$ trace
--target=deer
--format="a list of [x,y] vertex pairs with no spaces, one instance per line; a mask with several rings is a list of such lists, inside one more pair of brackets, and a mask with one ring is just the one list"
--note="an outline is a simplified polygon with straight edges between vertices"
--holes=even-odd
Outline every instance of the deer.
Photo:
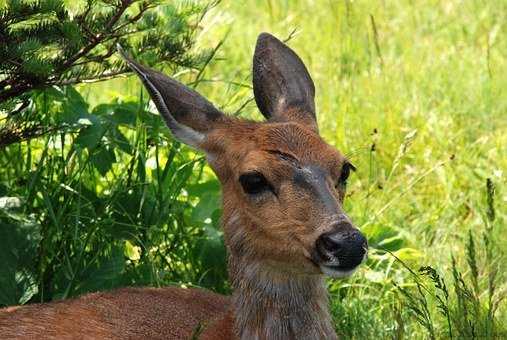
[[321,138],[316,120],[315,85],[301,58],[284,43],[269,33],[261,33],[257,39],[253,59],[253,92],[258,109],[266,119],[261,122],[226,115],[195,91],[162,73],[138,63],[118,45],[118,50],[125,62],[140,79],[174,138],[205,154],[208,163],[221,183],[223,202],[222,226],[228,257],[227,268],[233,292],[231,296],[224,296],[203,289],[171,287],[159,288],[123,288],[107,292],[90,293],[70,300],[3,308],[0,312],[0,338],[17,339],[39,338],[56,339],[260,339],[338,339],[329,310],[325,277],[340,278],[350,276],[367,257],[368,247],[367,240],[343,210],[347,181],[350,173],[356,169],[345,156]]

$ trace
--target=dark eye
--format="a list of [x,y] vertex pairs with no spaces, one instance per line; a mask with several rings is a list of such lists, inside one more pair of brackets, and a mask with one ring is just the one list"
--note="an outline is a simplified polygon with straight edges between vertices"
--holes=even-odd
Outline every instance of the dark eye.
[[345,162],[342,167],[342,168],[339,180],[338,179],[337,187],[341,185],[342,186],[346,186],[347,180],[350,174],[350,170],[355,171],[355,167],[351,164],[347,162]]
[[243,174],[238,178],[241,184],[245,193],[252,195],[259,194],[266,191],[273,191],[272,187],[265,177],[259,172],[251,172]]

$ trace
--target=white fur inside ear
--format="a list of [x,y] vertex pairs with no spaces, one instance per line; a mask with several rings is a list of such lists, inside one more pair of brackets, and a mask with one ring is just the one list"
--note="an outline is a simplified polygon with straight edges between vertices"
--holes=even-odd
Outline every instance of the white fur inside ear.
[[117,49],[122,57],[133,71],[138,74],[138,75],[148,89],[153,101],[175,138],[190,146],[200,150],[200,144],[204,141],[205,135],[185,125],[181,124],[174,118],[166,104],[160,92],[157,88],[151,81],[148,75],[139,67],[134,63],[121,47],[118,43]]
[[187,126],[179,123],[172,115],[165,102],[162,96],[158,90],[150,81],[148,77],[144,76],[144,81],[147,86],[149,86],[152,91],[152,99],[155,103],[160,105],[156,105],[160,112],[174,136],[176,138],[182,142],[197,149],[200,149],[199,146],[203,141],[205,137],[202,133],[198,132]]

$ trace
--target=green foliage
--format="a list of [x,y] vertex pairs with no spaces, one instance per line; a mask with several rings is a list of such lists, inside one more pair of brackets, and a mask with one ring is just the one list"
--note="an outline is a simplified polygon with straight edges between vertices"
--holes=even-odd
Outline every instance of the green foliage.
[[[381,271],[383,275],[378,276],[367,273],[367,282],[361,279],[353,280],[362,282],[340,285],[332,285],[331,290],[334,296],[332,306],[336,324],[337,332],[346,338],[368,338],[372,337],[401,339],[408,335],[421,333],[417,326],[421,327],[425,338],[436,339],[494,339],[501,338],[507,331],[505,324],[501,322],[500,306],[506,297],[502,275],[499,271],[501,267],[502,252],[493,238],[493,228],[495,212],[492,180],[488,179],[486,194],[487,199],[483,230],[476,232],[469,231],[465,246],[467,269],[461,269],[454,256],[450,254],[451,260],[451,269],[444,273],[430,266],[421,266],[417,272],[394,254],[389,252],[396,262]],[[390,274],[396,264],[400,266],[401,271],[394,269],[397,274]],[[477,236],[482,233],[481,243],[477,245]],[[380,260],[377,264],[369,266],[378,271]],[[446,280],[451,280],[451,285],[446,284]],[[390,275],[394,280],[386,280]]]
[[[477,250],[476,239],[473,232],[469,231],[466,247],[466,259],[468,266],[468,275],[464,275],[453,255],[451,273],[453,292],[448,291],[445,280],[435,269],[429,266],[424,266],[419,269],[419,276],[407,267],[412,275],[416,289],[398,286],[404,300],[405,305],[415,319],[427,332],[429,338],[470,339],[485,338],[490,339],[501,338],[507,331],[504,324],[497,322],[498,305],[506,298],[505,292],[497,291],[501,282],[498,273],[498,259],[494,259],[487,254],[500,253],[493,241],[489,225],[494,222],[494,187],[490,179],[487,179],[487,213],[483,232],[482,247]],[[438,329],[439,323],[432,319],[432,314],[441,314],[445,320]],[[440,313],[431,313],[430,309],[432,305]],[[429,287],[424,278],[425,277],[433,287]]]
[[[194,283],[225,290],[224,254],[222,237],[218,229],[218,184],[214,181],[192,184],[206,177],[192,175],[202,171],[203,159],[176,144],[168,146],[166,142],[168,133],[159,117],[148,110],[143,102],[119,101],[100,105],[91,110],[81,95],[70,86],[62,90],[55,88],[41,93],[34,98],[34,109],[50,113],[55,119],[67,124],[68,128],[58,134],[45,137],[39,141],[5,149],[2,155],[2,163],[14,165],[2,168],[2,187],[8,188],[9,200],[19,202],[14,209],[9,203],[1,207],[2,245],[0,258],[7,263],[1,267],[2,293],[0,303],[4,305],[64,298],[90,291],[128,285],[161,285],[173,282]],[[214,218],[210,225],[204,221],[209,215]]]
[[[369,260],[351,279],[329,281],[331,311],[339,334],[345,339],[392,338],[500,338],[506,333],[505,266],[505,181],[507,134],[505,120],[507,101],[505,96],[507,64],[503,51],[507,50],[505,3],[500,1],[392,2],[345,1],[339,2],[301,0],[292,2],[254,0],[245,2],[223,2],[199,23],[206,33],[198,36],[201,46],[217,46],[196,69],[169,65],[169,72],[193,86],[227,112],[260,119],[253,102],[250,81],[252,51],[259,31],[270,31],[282,38],[291,36],[289,43],[301,55],[314,79],[320,130],[325,140],[341,149],[359,170],[351,178],[344,209],[369,238]],[[56,86],[30,92],[26,106],[8,117],[14,142],[0,152],[0,305],[51,300],[126,285],[199,285],[227,293],[223,236],[219,227],[220,187],[201,157],[174,142],[149,105],[137,81],[114,81],[75,87]],[[196,28],[172,17],[188,12],[183,7],[168,5],[155,12],[174,29]],[[45,44],[27,39],[20,48],[26,54],[46,48]],[[165,58],[143,50],[136,56],[152,66]],[[136,53],[137,38],[124,44]],[[18,131],[27,134],[29,141],[20,142]],[[148,24],[156,18],[143,14]],[[112,66],[117,57],[109,56]],[[66,9],[80,12],[82,7]],[[66,34],[74,34],[71,26]]]
[[[31,122],[19,117],[19,113],[31,104],[29,91],[48,88],[55,85],[62,86],[109,79],[132,72],[116,55],[116,44],[120,44],[130,51],[135,51],[136,58],[149,65],[160,64],[169,65],[173,71],[176,67],[199,68],[208,57],[209,52],[197,53],[193,48],[197,26],[205,13],[214,4],[204,5],[193,3],[179,5],[162,1],[120,0],[115,1],[83,0],[68,4],[62,0],[9,0],[0,10],[0,113],[7,115],[7,120],[3,122],[0,137],[0,146],[40,135],[48,127],[47,122],[40,122],[33,116]],[[33,131],[33,124],[39,128]]]
[[[114,100],[91,108],[87,100],[70,85],[107,79],[131,72],[114,53],[116,42],[136,53],[136,57],[148,65],[165,64],[174,72],[179,67],[199,69],[210,53],[194,51],[193,47],[198,23],[212,4],[175,4],[164,1],[83,1],[70,4],[60,0],[28,1],[11,0],[0,9],[0,104],[4,110],[0,118],[0,146],[40,137],[32,142],[5,148],[2,152],[1,182],[5,190],[2,196],[22,202],[15,212],[9,206],[1,207],[0,224],[2,228],[2,294],[0,304],[5,305],[65,298],[89,291],[128,285],[159,285],[174,282],[199,282],[210,277],[198,264],[201,259],[196,249],[197,241],[206,246],[221,241],[220,235],[206,236],[203,221],[195,222],[190,212],[196,198],[182,193],[195,171],[202,168],[202,159],[176,145],[165,147],[168,134],[158,116],[148,110],[142,97],[127,101]],[[225,275],[221,268],[213,273],[215,287],[225,289]]]

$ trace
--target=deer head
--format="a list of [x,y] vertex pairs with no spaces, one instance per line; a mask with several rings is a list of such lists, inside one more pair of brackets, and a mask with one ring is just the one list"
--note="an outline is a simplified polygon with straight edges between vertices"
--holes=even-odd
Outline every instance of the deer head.
[[205,153],[209,163],[221,182],[223,189],[223,218],[225,239],[231,258],[243,258],[245,263],[259,263],[268,271],[299,275],[317,275],[322,273],[335,277],[346,276],[353,272],[366,256],[367,242],[342,209],[347,179],[354,166],[337,150],[325,142],[319,135],[315,113],[314,84],[303,62],[291,49],[271,35],[263,33],[258,38],[253,61],[253,85],[256,103],[267,121],[257,122],[226,116],[195,91],[161,73],[141,65],[120,51],[128,64],[142,80],[152,99],[175,138]]

